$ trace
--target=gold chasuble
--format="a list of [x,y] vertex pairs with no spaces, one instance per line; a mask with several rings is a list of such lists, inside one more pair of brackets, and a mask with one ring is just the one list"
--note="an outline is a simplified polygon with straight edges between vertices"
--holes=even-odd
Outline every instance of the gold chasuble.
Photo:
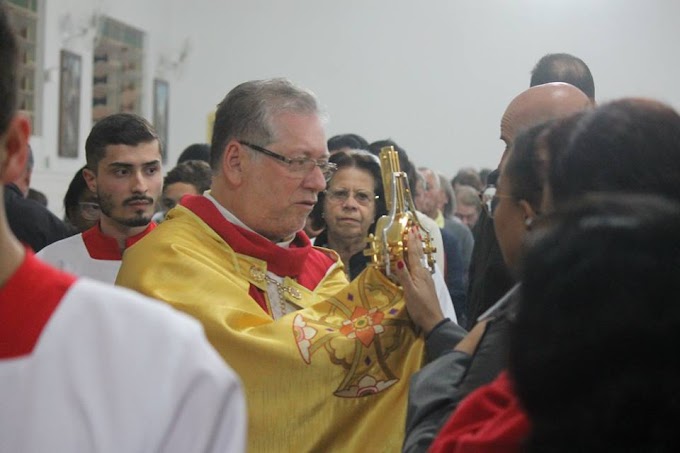
[[[226,361],[240,376],[245,387],[249,417],[248,444],[250,452],[365,452],[400,451],[403,440],[409,377],[421,367],[424,354],[424,341],[417,337],[404,305],[402,291],[379,271],[370,266],[349,285],[335,251],[312,247],[306,235],[300,233],[287,250],[257,235],[229,223],[208,199],[200,196],[186,198],[151,234],[126,251],[117,283],[168,303],[201,321],[210,341]],[[272,320],[265,277],[267,270],[284,277],[281,294],[300,309],[276,320]]]

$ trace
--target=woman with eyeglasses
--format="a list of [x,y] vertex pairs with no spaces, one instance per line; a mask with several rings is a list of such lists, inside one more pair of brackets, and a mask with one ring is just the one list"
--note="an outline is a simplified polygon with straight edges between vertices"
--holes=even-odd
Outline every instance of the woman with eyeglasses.
[[[319,194],[319,199],[310,215],[314,228],[326,228],[315,238],[315,245],[332,249],[338,253],[345,267],[345,271],[349,280],[356,278],[366,267],[370,260],[362,253],[366,247],[368,234],[374,232],[376,221],[382,216],[387,214],[379,159],[367,151],[359,150],[337,151],[328,160],[338,167],[327,184],[326,190]],[[437,312],[457,323],[452,300],[440,269],[432,276]]]
[[101,213],[96,194],[89,190],[82,173],[83,167],[76,172],[68,188],[63,200],[65,216],[64,221],[73,228],[73,234],[78,234],[94,226],[98,221]]
[[329,181],[326,190],[319,194],[319,199],[310,216],[316,227],[325,227],[324,231],[315,239],[315,245],[326,247],[335,250],[340,256],[349,279],[354,279],[366,266],[368,260],[363,254],[368,234],[373,231],[375,221],[381,216],[386,214],[379,160],[367,151],[353,150],[337,152],[330,157],[329,161],[337,165],[337,170]]

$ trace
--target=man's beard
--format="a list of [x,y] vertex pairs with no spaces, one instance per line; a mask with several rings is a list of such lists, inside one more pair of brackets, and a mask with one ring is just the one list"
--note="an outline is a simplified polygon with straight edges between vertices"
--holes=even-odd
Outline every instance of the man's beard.
[[[148,225],[151,221],[153,213],[149,214],[137,212],[134,217],[129,218],[117,217],[112,214],[115,207],[116,207],[112,199],[112,195],[98,193],[100,209],[103,214],[120,224],[129,227],[139,227]],[[140,196],[142,197],[132,197],[123,201],[121,207],[130,201],[141,200],[149,201],[152,206],[154,205],[153,200],[149,197]]]

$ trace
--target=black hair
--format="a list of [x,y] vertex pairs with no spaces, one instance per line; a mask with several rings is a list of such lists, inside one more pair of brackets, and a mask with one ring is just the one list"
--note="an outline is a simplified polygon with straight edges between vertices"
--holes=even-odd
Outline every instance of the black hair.
[[553,82],[561,82],[568,83],[578,88],[591,99],[594,100],[595,96],[595,90],[593,78],[590,70],[583,60],[572,55],[564,53],[556,53],[543,56],[536,64],[531,73],[530,87]]
[[166,187],[175,183],[180,182],[192,185],[197,189],[198,193],[202,193],[209,189],[211,185],[212,173],[210,166],[207,162],[200,160],[189,160],[181,163],[167,173],[164,179],[163,187]]
[[73,217],[76,212],[77,212],[79,200],[82,193],[89,190],[85,179],[83,175],[83,170],[88,167],[83,167],[76,171],[69,185],[63,200],[64,211],[66,220],[67,220],[73,223],[75,219]]
[[676,353],[680,338],[680,305],[676,302],[680,289],[680,206],[677,202],[650,195],[601,194],[587,197],[577,203],[563,206],[561,210],[537,223],[529,239],[521,271],[520,305],[516,321],[512,324],[509,369],[515,382],[515,390],[533,426],[526,447],[528,452],[566,452],[636,451],[673,452],[680,449],[677,421],[680,417],[680,399],[677,386],[680,379],[680,356]]
[[670,107],[658,102],[638,99],[625,99],[606,104],[583,114],[570,132],[565,149],[559,156],[550,156],[549,181],[555,206],[574,200],[587,193],[598,192],[632,192],[658,194],[680,201],[680,115]]
[[340,150],[344,148],[353,149],[357,149],[366,150],[369,144],[364,138],[356,134],[348,133],[350,134],[344,134],[336,135],[328,139],[327,144],[329,152]]
[[100,161],[104,158],[107,146],[112,145],[121,145],[136,146],[142,143],[147,143],[155,140],[159,142],[159,148],[162,146],[158,136],[152,125],[146,120],[140,116],[130,113],[117,113],[106,117],[97,122],[92,129],[85,143],[86,153],[87,167],[92,171],[96,173]]
[[417,173],[415,165],[411,162],[405,149],[400,146],[394,141],[391,139],[382,139],[369,144],[367,149],[369,152],[379,158],[381,149],[385,147],[392,146],[398,154],[400,169],[402,172],[406,173],[410,189],[414,197],[415,195],[416,172]]
[[525,200],[531,205],[535,212],[539,212],[543,195],[547,172],[547,165],[546,156],[539,152],[538,139],[541,133],[549,128],[551,121],[549,121],[530,128],[520,133],[515,140],[501,171],[501,177],[509,183],[510,191],[509,195],[518,200]]
[[198,160],[203,161],[209,164],[210,162],[210,145],[203,143],[195,143],[185,148],[180,155],[177,162],[178,165],[186,161],[193,160]]

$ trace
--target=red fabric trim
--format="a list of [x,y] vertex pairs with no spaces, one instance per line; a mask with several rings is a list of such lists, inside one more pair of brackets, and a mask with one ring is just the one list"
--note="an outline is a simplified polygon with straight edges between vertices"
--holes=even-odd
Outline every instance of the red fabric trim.
[[257,258],[267,262],[267,270],[281,276],[288,276],[297,279],[298,283],[308,289],[313,290],[325,275],[330,266],[334,264],[334,260],[320,251],[312,247],[310,240],[304,232],[298,232],[289,248],[283,248],[261,236],[231,223],[223,216],[211,201],[200,195],[195,196],[187,195],[181,199],[181,204],[198,216],[232,247],[236,253]]
[[0,290],[0,359],[15,358],[30,354],[33,350],[44,328],[68,289],[76,281],[76,277],[53,268],[36,258],[31,252],[27,250],[25,259],[19,268]]
[[272,315],[267,305],[264,295],[263,291],[260,290],[255,286],[251,284],[249,290],[249,294],[257,303],[267,314]]
[[[82,233],[84,243],[91,258],[97,260],[122,260],[122,253],[115,238],[104,235],[100,228],[99,222],[96,225]],[[144,231],[136,235],[127,238],[125,248],[127,249],[133,245],[156,227],[156,223],[151,222]]]
[[491,383],[478,389],[465,398],[441,430],[431,447],[429,452],[478,453],[509,453],[520,452],[522,443],[530,431],[530,423],[520,406],[519,399],[515,396],[508,373],[504,371]]

